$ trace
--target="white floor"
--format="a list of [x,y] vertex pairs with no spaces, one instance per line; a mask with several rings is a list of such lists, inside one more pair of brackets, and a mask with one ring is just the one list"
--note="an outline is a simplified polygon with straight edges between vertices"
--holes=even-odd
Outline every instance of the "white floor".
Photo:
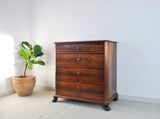
[[160,119],[160,104],[143,103],[139,102],[120,100],[116,102],[111,103],[110,108],[111,106],[111,111],[108,112],[103,110],[101,105],[92,103],[81,102],[62,99],[59,99],[58,102],[54,103],[51,102],[54,93],[52,90],[36,89],[32,95],[24,97],[20,97],[15,94],[3,97],[0,97],[0,119]]

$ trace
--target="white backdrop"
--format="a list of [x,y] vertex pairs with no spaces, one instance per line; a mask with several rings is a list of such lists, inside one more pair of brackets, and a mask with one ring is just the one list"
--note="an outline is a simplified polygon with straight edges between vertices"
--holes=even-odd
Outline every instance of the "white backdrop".
[[34,42],[41,44],[46,54],[46,59],[48,63],[47,67],[36,68],[38,69],[34,72],[38,74],[37,84],[40,85],[50,86],[54,87],[55,73],[55,60],[54,54],[55,52],[53,43],[54,41],[81,40],[106,39],[118,41],[118,93],[124,95],[147,97],[156,98],[160,98],[160,77],[159,72],[160,62],[160,37],[159,33],[160,29],[160,13],[159,15],[160,7],[159,8],[160,0],[136,0],[132,1],[126,0],[79,0],[81,1],[73,0],[31,0],[31,29],[33,36]]
[[0,0],[0,45],[0,67],[1,65],[0,72],[0,93],[5,93],[13,90],[11,84],[9,77],[15,75],[19,75],[23,73],[24,65],[24,61],[19,58],[18,51],[20,48],[20,42],[24,40],[28,40],[29,36],[29,1],[27,0]]

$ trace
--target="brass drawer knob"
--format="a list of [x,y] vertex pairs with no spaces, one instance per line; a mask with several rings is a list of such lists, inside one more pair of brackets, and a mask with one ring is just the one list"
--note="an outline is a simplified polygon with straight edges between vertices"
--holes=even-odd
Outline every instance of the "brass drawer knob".
[[77,75],[80,75],[80,72],[77,72]]
[[78,46],[77,45],[76,50],[79,50],[81,48]]
[[80,61],[80,58],[77,58],[77,61]]

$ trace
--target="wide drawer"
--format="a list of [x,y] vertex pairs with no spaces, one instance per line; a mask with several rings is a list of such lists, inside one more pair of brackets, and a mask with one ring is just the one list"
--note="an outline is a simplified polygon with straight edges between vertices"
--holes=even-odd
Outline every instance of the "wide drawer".
[[56,66],[59,67],[85,67],[90,68],[88,67],[93,68],[103,68],[104,66],[104,58],[103,54],[56,54]]
[[90,100],[97,101],[103,101],[104,99],[104,85],[88,84],[78,83],[64,82],[60,81],[56,81],[56,95],[63,96],[71,97],[72,99],[72,97],[75,98]]
[[56,44],[56,51],[59,52],[104,52],[104,43],[102,42],[96,42],[94,43],[70,43],[60,44]]
[[77,87],[78,87],[77,83],[70,83],[66,82],[56,81],[56,95],[59,95],[73,97],[78,98],[78,92]]
[[103,84],[104,84],[104,69],[97,69],[81,68],[57,68],[56,71],[56,77],[58,81],[76,82],[87,83]]

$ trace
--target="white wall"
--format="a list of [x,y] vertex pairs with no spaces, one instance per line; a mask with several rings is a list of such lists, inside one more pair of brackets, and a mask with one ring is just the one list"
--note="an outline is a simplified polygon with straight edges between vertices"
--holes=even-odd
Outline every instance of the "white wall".
[[37,43],[42,45],[46,54],[47,66],[39,69],[37,68],[35,72],[37,75],[37,84],[40,85],[53,86],[55,78],[55,60],[54,51],[55,53],[53,42],[56,41],[78,40],[107,39],[111,40],[118,41],[118,93],[122,95],[141,96],[143,97],[160,98],[160,77],[159,72],[160,62],[160,46],[159,48],[160,41],[160,37],[159,33],[160,29],[160,13],[159,15],[160,7],[159,8],[160,0],[135,0],[131,1],[127,0],[82,0],[78,1],[74,0],[31,0],[31,29],[33,37],[33,42]]
[[[0,79],[0,94],[5,93],[12,90],[11,82],[9,77],[15,74],[15,75],[19,75],[22,74],[23,66],[24,65],[23,60],[20,59],[17,52],[20,48],[19,46],[21,41],[26,40],[28,40],[29,36],[29,0],[0,0],[0,39],[1,45],[0,49],[1,55],[0,62],[1,66],[0,71],[1,72]],[[14,59],[13,57],[13,53],[15,54]],[[13,69],[15,70],[10,70]]]

